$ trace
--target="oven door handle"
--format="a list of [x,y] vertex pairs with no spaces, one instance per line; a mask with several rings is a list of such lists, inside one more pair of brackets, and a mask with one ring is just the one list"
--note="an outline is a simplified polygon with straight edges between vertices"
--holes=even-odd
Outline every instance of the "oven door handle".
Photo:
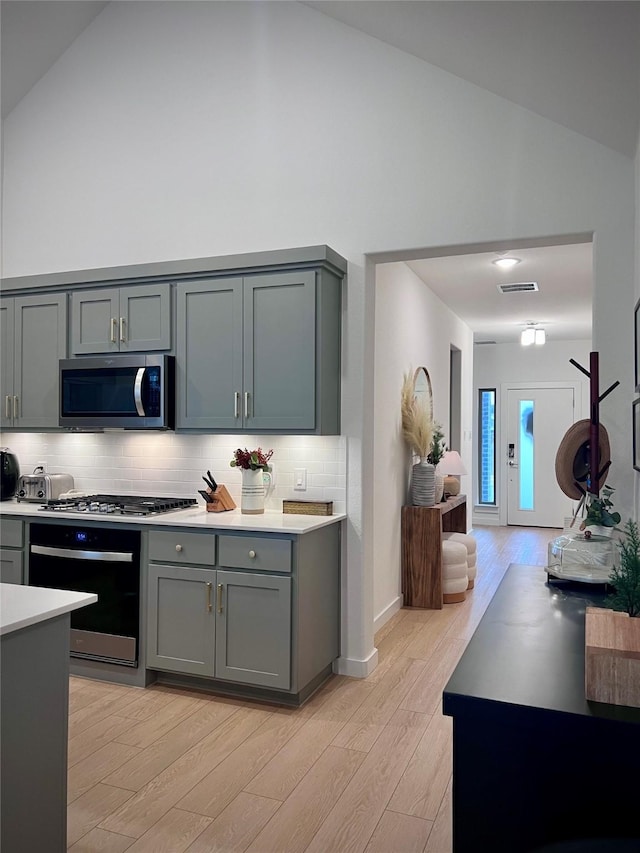
[[90,560],[104,562],[116,562],[129,563],[133,562],[133,553],[121,552],[93,551],[74,549],[69,549],[31,544],[29,552],[45,556],[61,557],[78,560]]

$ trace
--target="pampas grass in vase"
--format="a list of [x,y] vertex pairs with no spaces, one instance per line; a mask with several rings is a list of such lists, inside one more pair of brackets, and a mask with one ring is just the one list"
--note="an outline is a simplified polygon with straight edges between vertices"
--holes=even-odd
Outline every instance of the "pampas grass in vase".
[[412,466],[410,489],[410,500],[413,505],[424,506],[433,506],[435,502],[435,467],[428,462],[427,457],[431,449],[434,433],[434,422],[426,401],[417,399],[414,390],[414,376],[410,373],[404,375],[401,396],[401,420],[403,437],[414,455],[420,457],[420,461]]

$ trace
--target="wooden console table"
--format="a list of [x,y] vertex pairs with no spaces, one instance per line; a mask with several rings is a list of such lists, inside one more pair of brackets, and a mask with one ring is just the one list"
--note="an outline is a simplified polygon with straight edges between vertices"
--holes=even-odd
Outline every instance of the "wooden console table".
[[442,532],[467,532],[466,506],[466,495],[459,494],[431,507],[415,506],[403,506],[401,513],[402,572],[402,588],[405,606],[435,609],[443,609],[442,560]]

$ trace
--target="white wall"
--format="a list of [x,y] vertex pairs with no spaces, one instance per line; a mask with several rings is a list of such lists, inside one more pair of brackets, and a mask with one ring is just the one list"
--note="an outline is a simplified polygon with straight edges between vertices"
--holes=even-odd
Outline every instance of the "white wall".
[[[205,506],[196,490],[206,488],[200,477],[210,469],[217,482],[225,484],[236,503],[240,506],[241,474],[229,465],[234,450],[239,447],[273,449],[273,488],[269,491],[265,505],[266,509],[282,510],[282,499],[331,500],[335,514],[346,512],[346,442],[341,436],[221,436],[176,434],[172,432],[110,432],[102,434],[66,433],[57,434],[0,433],[0,446],[8,446],[17,454],[22,473],[30,473],[37,464],[45,462],[49,473],[70,473],[74,478],[74,488],[93,493],[193,497]],[[307,468],[307,491],[293,491],[294,467]]]
[[[635,161],[635,193],[636,203],[635,207],[636,211],[635,228],[635,273],[634,304],[640,300],[640,138],[639,138]],[[634,493],[635,501],[634,505],[635,513],[634,518],[640,521],[640,472],[634,471]],[[634,393],[634,397],[639,396]]]
[[[402,505],[407,503],[407,488],[413,459],[401,434],[400,393],[404,374],[421,366],[426,367],[432,383],[434,418],[443,425],[447,441],[449,437],[449,394],[450,346],[454,346],[462,352],[462,414],[463,434],[470,432],[471,422],[473,334],[469,328],[443,304],[405,263],[389,263],[376,266],[375,307],[375,380],[373,465],[375,472],[373,519],[374,541],[374,614],[377,628],[401,605],[401,553],[400,534]],[[471,472],[472,460],[471,439],[467,436],[460,451],[467,468]],[[470,477],[462,477],[462,491],[467,493]]]
[[[542,347],[523,347],[518,344],[504,344],[474,346],[474,391],[473,416],[474,428],[477,423],[478,388],[496,388],[496,508],[477,507],[477,460],[473,473],[472,500],[474,524],[506,523],[506,495],[501,494],[501,485],[504,479],[505,447],[501,434],[501,426],[504,401],[501,394],[502,383],[567,382],[576,383],[580,392],[576,407],[575,420],[589,417],[589,379],[568,361],[572,358],[588,370],[591,340],[555,341],[547,339],[547,343]],[[601,421],[608,427],[606,414],[613,397],[609,396],[600,409]]]
[[622,387],[611,407],[610,435],[622,512],[633,500],[630,423],[633,335],[630,319],[634,300],[634,163],[630,159],[297,3],[150,3],[110,3],[9,116],[4,127],[3,272],[8,276],[326,243],[348,258],[343,374],[343,426],[347,447],[347,559],[343,590],[343,670],[359,675],[375,665],[373,639],[374,468],[370,465],[374,428],[374,273],[365,256],[369,253],[594,232],[594,349],[610,353],[601,384],[621,379]]

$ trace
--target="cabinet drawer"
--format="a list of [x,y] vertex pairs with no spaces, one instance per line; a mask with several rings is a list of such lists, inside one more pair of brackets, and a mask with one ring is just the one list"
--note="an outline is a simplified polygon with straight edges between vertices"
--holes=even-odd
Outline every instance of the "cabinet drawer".
[[291,573],[291,541],[289,540],[249,536],[227,536],[219,535],[219,566],[224,567],[248,569],[258,571],[266,571],[286,573]]
[[22,520],[16,519],[2,519],[0,522],[0,541],[3,547],[22,547],[24,543],[24,524]]
[[207,566],[215,566],[215,544],[216,536],[210,533],[203,533],[183,532],[179,530],[172,530],[168,531],[150,531],[149,536],[149,561],[168,562],[180,564],[199,564]]

